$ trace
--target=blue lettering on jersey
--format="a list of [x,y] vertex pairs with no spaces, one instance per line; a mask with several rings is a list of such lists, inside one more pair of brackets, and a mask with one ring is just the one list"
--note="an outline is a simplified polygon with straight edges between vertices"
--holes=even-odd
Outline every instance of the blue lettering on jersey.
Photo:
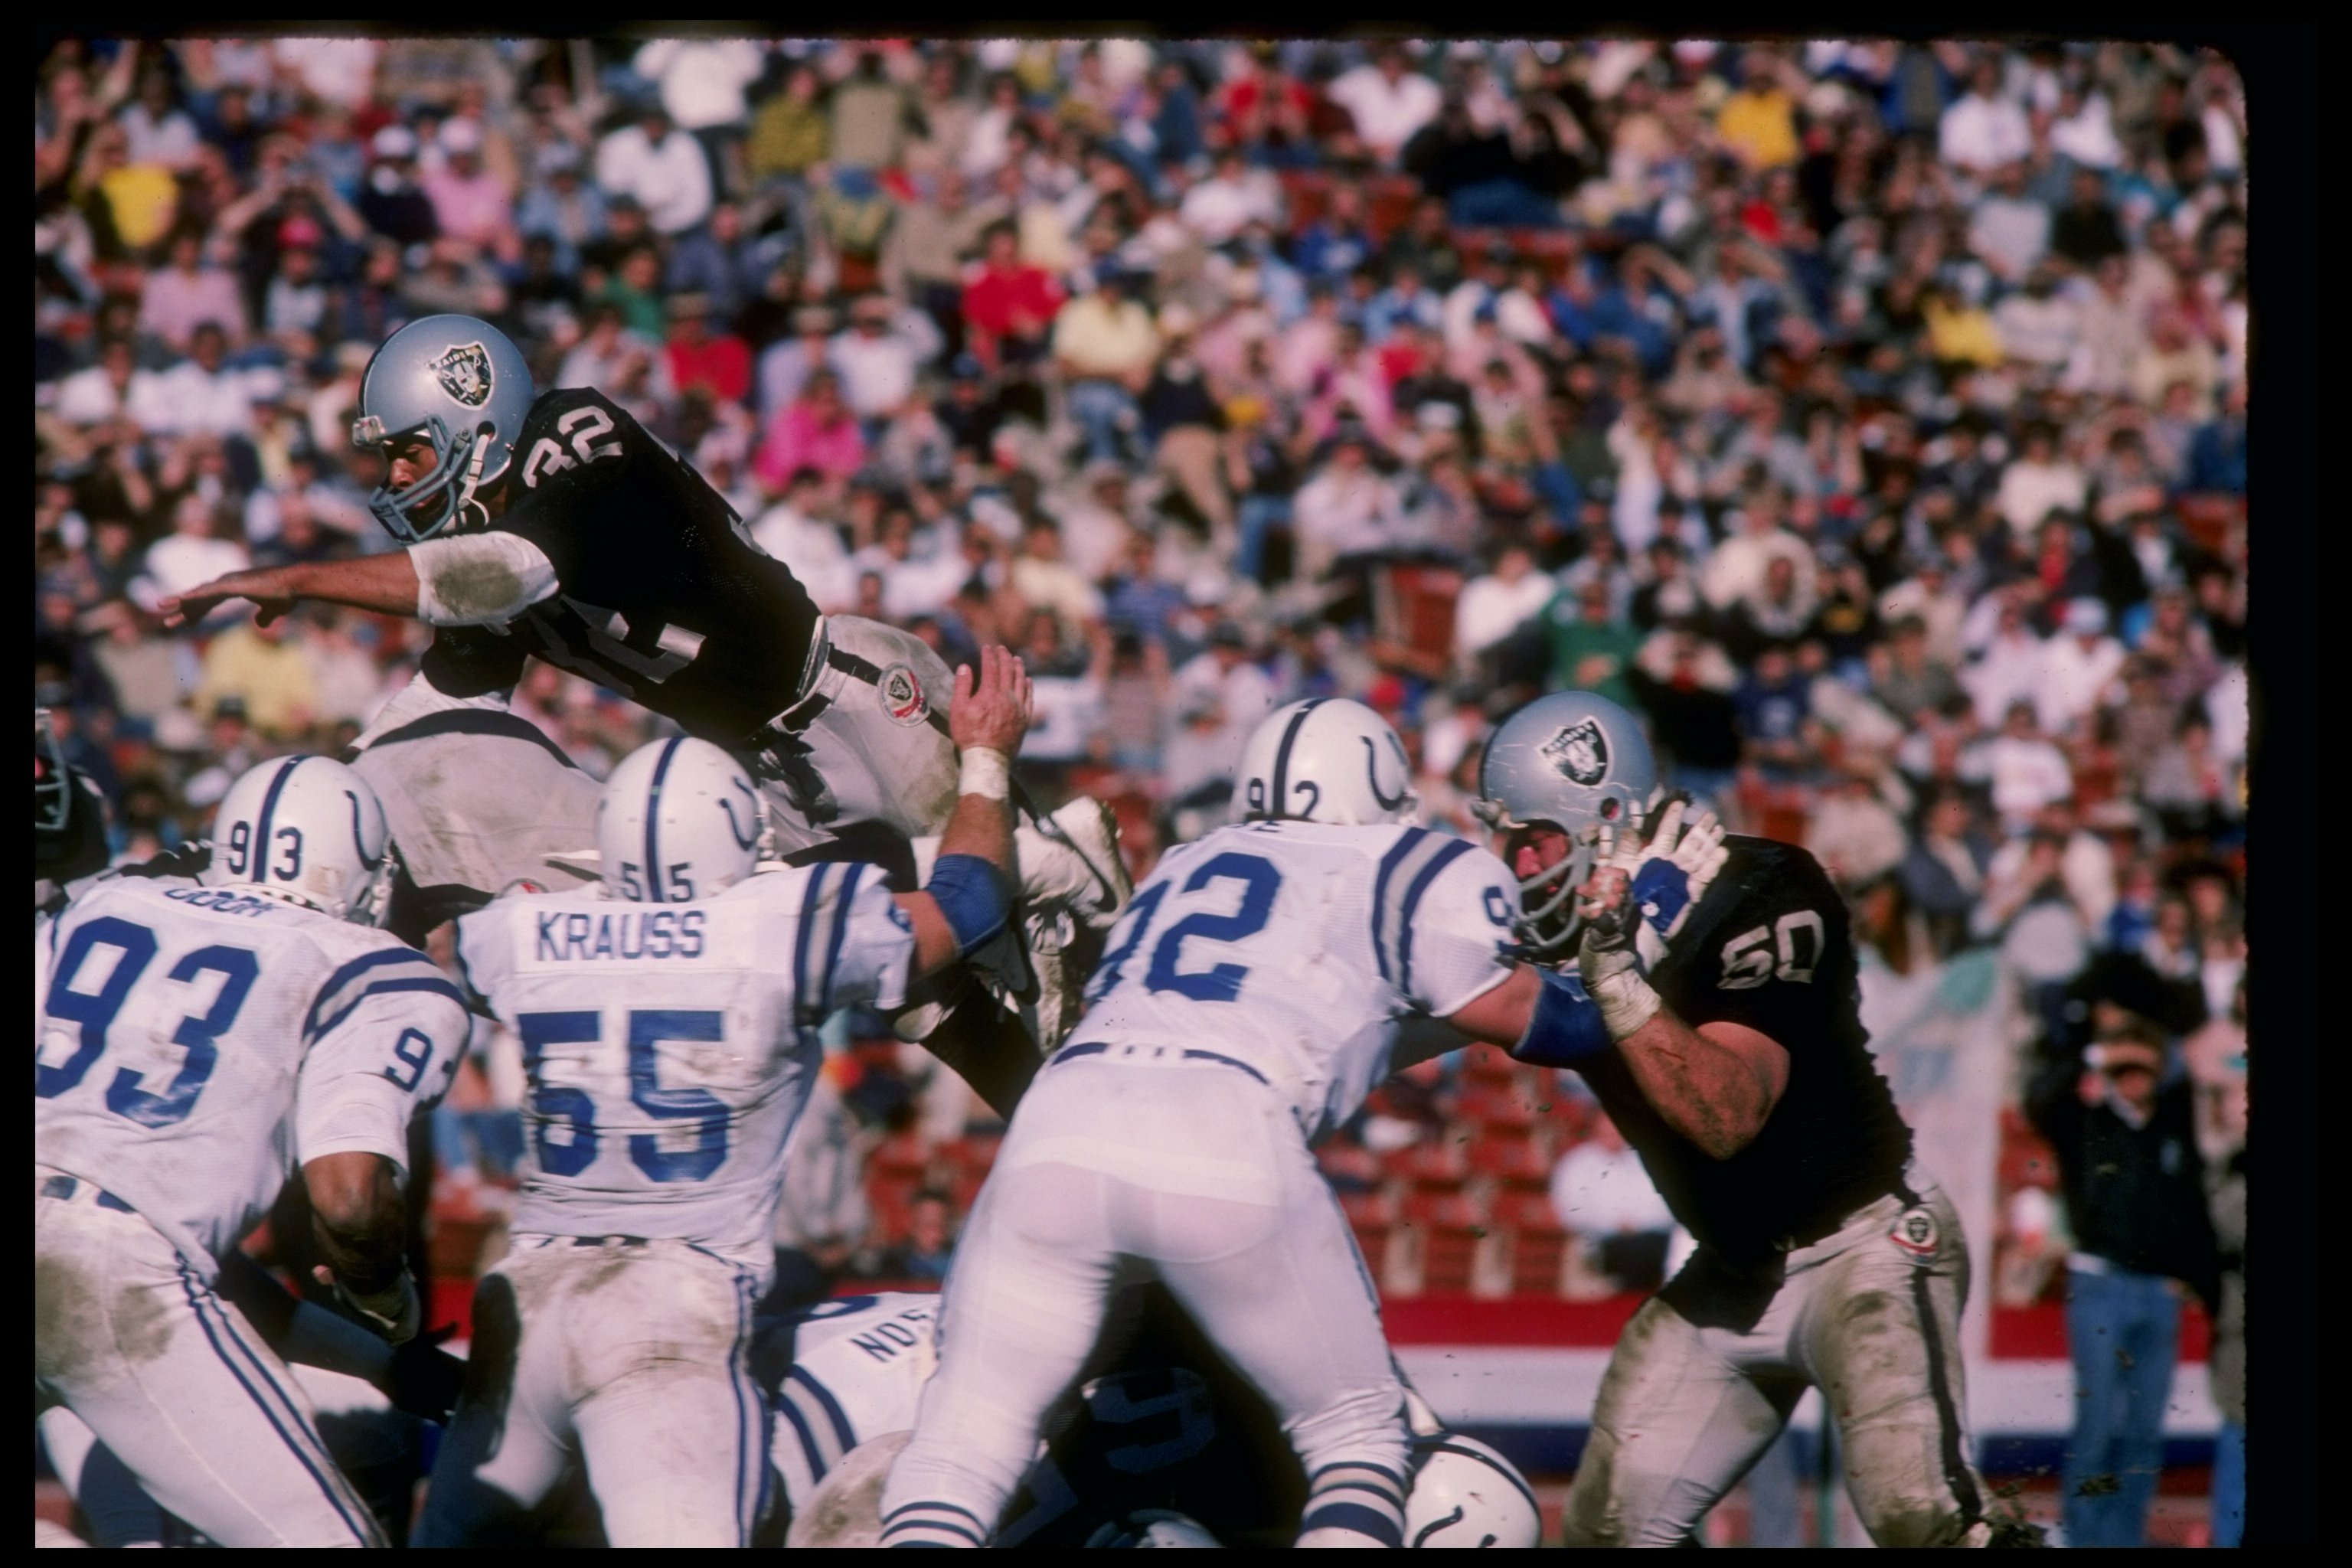
[[887,1362],[895,1358],[901,1350],[913,1348],[920,1342],[918,1335],[900,1321],[885,1321],[866,1333],[852,1336],[850,1342],[875,1359]]
[[540,962],[583,959],[697,958],[705,952],[706,912],[701,910],[662,910],[611,914],[542,912],[536,914],[534,956]]
[[199,908],[251,918],[258,918],[279,907],[268,900],[223,889],[205,888],[173,888],[163,891],[166,898]]

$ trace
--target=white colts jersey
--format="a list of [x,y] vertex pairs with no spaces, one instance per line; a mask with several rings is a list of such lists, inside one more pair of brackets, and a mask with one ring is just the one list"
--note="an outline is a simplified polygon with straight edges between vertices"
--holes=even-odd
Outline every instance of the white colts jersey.
[[118,879],[97,884],[37,936],[36,1163],[103,1187],[171,1240],[210,1283],[217,1258],[259,1222],[296,1164],[337,1152],[371,1152],[404,1167],[411,1115],[446,1092],[468,1035],[461,993],[425,955],[383,932],[246,890]]
[[1406,826],[1332,826],[1282,821],[1226,826],[1170,852],[1133,897],[1087,991],[1089,1005],[1065,1053],[1090,1045],[1153,1045],[1206,1054],[1244,1068],[1285,1096],[1309,1139],[1349,1119],[1385,1073],[1399,1019],[1411,1010],[1445,1016],[1509,975],[1513,882],[1495,857],[1467,841]]
[[933,1336],[940,1296],[929,1294],[890,1292],[824,1301],[794,1316],[791,1367],[777,1392],[771,1455],[795,1513],[805,1509],[824,1475],[855,1447],[879,1436],[913,1428],[920,1394],[937,1363]]
[[528,1075],[526,1181],[512,1226],[520,1233],[681,1239],[726,1252],[763,1271],[769,1268],[784,1144],[823,1060],[814,1029],[835,1008],[864,1002],[887,1010],[903,1005],[914,945],[913,930],[872,865],[832,863],[760,873],[714,897],[685,903],[635,903],[606,898],[602,889],[505,898],[460,921],[457,952],[468,986],[520,1036]]

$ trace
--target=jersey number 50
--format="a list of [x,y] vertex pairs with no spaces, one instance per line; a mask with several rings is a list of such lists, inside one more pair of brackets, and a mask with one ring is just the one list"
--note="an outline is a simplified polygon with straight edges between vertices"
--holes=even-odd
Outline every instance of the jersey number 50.
[[[1730,940],[1722,950],[1719,988],[1729,990],[1755,988],[1774,978],[1791,983],[1811,983],[1822,951],[1825,929],[1821,916],[1809,909],[1783,914],[1769,930],[1760,925]],[[1769,937],[1774,946],[1764,946]]]

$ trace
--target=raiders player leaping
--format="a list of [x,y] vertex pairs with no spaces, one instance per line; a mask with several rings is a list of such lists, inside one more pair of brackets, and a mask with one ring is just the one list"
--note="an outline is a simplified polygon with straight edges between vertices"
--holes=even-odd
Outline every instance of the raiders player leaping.
[[1689,820],[1665,795],[1636,721],[1605,698],[1568,691],[1530,703],[1496,731],[1482,763],[1480,809],[1521,889],[1523,941],[1545,957],[1573,963],[1589,997],[1580,1025],[1514,1049],[1520,1059],[1580,1070],[1637,1152],[1673,1212],[1699,1243],[1692,1261],[1633,1318],[1611,1361],[1564,1518],[1570,1544],[1676,1546],[1773,1441],[1806,1385],[1821,1387],[1839,1430],[1852,1499],[1879,1545],[2033,1544],[2032,1526],[1997,1518],[1968,1457],[1957,1331],[1969,1276],[1966,1244],[1953,1206],[1912,1160],[1912,1137],[1866,1047],[1845,908],[1818,864],[1801,847],[1722,834],[1710,815]]
[[[422,928],[476,907],[517,877],[548,880],[548,858],[592,844],[596,786],[507,706],[529,655],[588,677],[736,754],[763,784],[782,849],[796,859],[854,855],[893,867],[910,889],[923,873],[955,797],[959,763],[942,713],[950,676],[935,654],[909,633],[856,616],[822,616],[788,566],[757,549],[723,498],[619,406],[593,389],[535,393],[521,352],[499,330],[472,317],[436,314],[394,332],[362,374],[354,443],[382,454],[388,473],[370,509],[406,550],[362,559],[231,574],[163,604],[167,621],[194,623],[230,598],[251,599],[266,623],[306,599],[422,619],[437,629],[417,675],[359,740],[356,765],[384,798],[417,911],[397,923]],[[1107,807],[1083,798],[1019,840],[1023,893],[1033,910],[1059,906],[1098,931],[1114,920],[1129,889]],[[1010,948],[991,964],[1016,993],[1027,979]],[[1046,983],[1041,1032],[1055,1039],[1055,985]]]

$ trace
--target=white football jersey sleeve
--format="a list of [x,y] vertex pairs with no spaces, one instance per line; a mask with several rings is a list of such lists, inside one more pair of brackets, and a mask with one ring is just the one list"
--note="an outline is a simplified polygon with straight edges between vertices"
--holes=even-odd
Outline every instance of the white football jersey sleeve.
[[903,1005],[914,947],[913,929],[870,864],[830,863],[761,872],[710,899],[663,905],[609,900],[601,889],[505,898],[459,921],[457,953],[467,986],[518,1033],[528,1073],[526,1180],[513,1224],[518,1233],[683,1238],[768,1268],[785,1143],[822,1060],[814,1027],[835,1008],[865,1002],[886,1010]]
[[1170,852],[1133,897],[1088,987],[1089,1008],[1070,1037],[1072,1045],[1160,1043],[1233,1061],[1286,1095],[1310,1139],[1349,1118],[1385,1072],[1398,1019],[1412,1010],[1445,1016],[1507,978],[1511,970],[1511,882],[1500,862],[1477,845],[1416,827],[1276,822],[1229,826]]
[[385,933],[238,889],[121,879],[96,885],[47,930],[37,992],[36,1162],[93,1183],[135,1210],[172,1241],[209,1282],[218,1257],[257,1224],[296,1164],[332,1152],[372,1152],[405,1167],[408,1121],[446,1091],[468,1034],[460,992],[425,955]]

